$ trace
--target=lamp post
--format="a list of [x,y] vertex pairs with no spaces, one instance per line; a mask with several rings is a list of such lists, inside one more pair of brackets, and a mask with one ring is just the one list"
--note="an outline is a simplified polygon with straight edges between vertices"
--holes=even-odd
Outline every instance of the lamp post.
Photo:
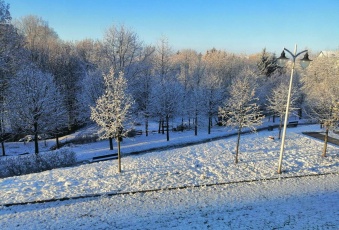
[[283,130],[282,139],[280,152],[278,170],[278,174],[282,173],[281,167],[282,169],[282,161],[283,157],[284,145],[286,133],[287,124],[288,120],[291,95],[293,80],[295,65],[296,58],[301,54],[306,52],[304,58],[300,60],[300,65],[301,63],[302,68],[306,68],[310,63],[311,60],[308,57],[308,50],[300,51],[302,52],[297,53],[297,45],[295,45],[294,54],[292,52],[285,48],[284,49],[281,54],[281,55],[277,60],[278,65],[282,67],[286,64],[289,59],[285,56],[285,52],[283,51],[287,51],[292,57],[292,61],[293,61],[291,73],[290,78],[289,88],[287,102]]

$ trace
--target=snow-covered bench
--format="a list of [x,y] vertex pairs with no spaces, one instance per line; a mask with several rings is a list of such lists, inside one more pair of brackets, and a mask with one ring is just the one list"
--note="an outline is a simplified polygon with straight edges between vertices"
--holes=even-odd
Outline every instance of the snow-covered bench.
[[298,123],[298,121],[290,121],[287,126],[288,127],[297,127]]

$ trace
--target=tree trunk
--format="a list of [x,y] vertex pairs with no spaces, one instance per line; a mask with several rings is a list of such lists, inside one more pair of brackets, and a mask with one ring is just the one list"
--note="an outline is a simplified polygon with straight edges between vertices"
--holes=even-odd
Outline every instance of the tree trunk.
[[284,118],[282,117],[280,117],[279,130],[278,139],[282,138],[281,137],[281,132],[283,123],[282,119]]
[[113,140],[110,136],[109,138],[109,142],[110,150],[113,150]]
[[302,117],[302,109],[300,108],[298,110],[298,114],[300,120]]
[[208,121],[208,134],[211,134],[212,118],[209,114]]
[[35,154],[38,155],[39,153],[38,138],[38,124],[36,121],[34,124],[34,138],[35,150]]
[[326,157],[327,150],[328,138],[329,128],[326,127],[325,137],[324,142],[324,146],[323,150],[322,157]]
[[5,150],[5,145],[3,140],[1,141],[2,151],[2,155],[5,156],[6,155]]
[[161,131],[163,135],[164,133],[165,135],[165,126],[164,128],[165,124],[164,126],[165,122],[163,119],[161,125],[162,129]]
[[121,153],[120,148],[121,150],[120,145],[120,136],[118,139],[118,172],[121,173]]
[[184,118],[182,116],[181,127],[182,127],[181,132],[185,131],[184,130]]
[[2,124],[4,123],[2,119],[0,121],[0,125],[1,135],[0,133],[1,139],[2,155],[4,156],[6,155],[5,150],[5,143],[4,145],[5,137],[4,130],[2,128],[3,125]]
[[167,129],[166,133],[167,137],[167,141],[169,141],[169,115],[166,115],[166,123]]
[[196,110],[195,115],[195,136],[199,135],[198,134],[198,113]]
[[159,121],[158,132],[160,135],[161,131],[161,119]]
[[241,127],[240,129],[239,127],[238,132],[237,142],[236,149],[235,164],[239,163],[238,162],[238,155],[240,142],[241,132]]
[[149,125],[148,120],[148,116],[146,116],[145,123],[145,133],[147,137],[148,135],[148,129]]
[[60,147],[59,136],[60,135],[56,134],[56,148],[59,149]]

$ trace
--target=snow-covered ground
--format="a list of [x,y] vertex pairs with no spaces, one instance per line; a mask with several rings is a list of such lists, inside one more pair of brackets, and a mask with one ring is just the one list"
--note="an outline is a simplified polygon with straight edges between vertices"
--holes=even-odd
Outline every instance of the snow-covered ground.
[[[283,164],[284,173],[280,176],[276,173],[280,147],[280,140],[267,138],[276,135],[277,131],[262,131],[256,134],[246,134],[241,137],[239,164],[234,164],[234,152],[236,136],[201,144],[138,155],[125,155],[122,160],[122,174],[117,173],[117,160],[107,161],[48,171],[40,173],[9,178],[0,179],[0,203],[5,204],[102,194],[98,197],[34,204],[5,207],[0,207],[0,229],[159,229],[163,228],[192,229],[237,229],[241,228],[266,229],[282,228],[287,229],[336,229],[339,224],[339,146],[328,144],[328,157],[324,158],[320,157],[323,146],[321,141],[302,135],[302,131],[319,131],[319,124],[288,129]],[[224,135],[226,131],[221,129],[208,136],[201,133],[198,137],[194,137],[192,132],[172,133],[170,142],[166,142],[164,135],[152,134],[149,138],[141,137],[123,141],[123,154],[156,146],[170,146],[189,141]],[[107,141],[84,145],[71,146],[81,159],[88,159],[96,155],[109,153]],[[156,192],[136,193],[132,192],[153,189],[162,189]],[[168,188],[200,186],[202,187],[168,190]],[[326,174],[322,176],[311,176],[285,179],[287,177]],[[246,180],[255,182],[233,183]],[[224,184],[215,186],[203,186],[212,184]],[[111,195],[115,193],[124,195]]]
[[198,188],[134,194],[109,197],[89,198],[78,200],[72,200],[42,204],[37,204],[4,208],[0,208],[0,228],[4,230],[11,229],[119,229],[337,229],[339,224],[338,191],[339,184],[338,175],[291,179],[271,181]]

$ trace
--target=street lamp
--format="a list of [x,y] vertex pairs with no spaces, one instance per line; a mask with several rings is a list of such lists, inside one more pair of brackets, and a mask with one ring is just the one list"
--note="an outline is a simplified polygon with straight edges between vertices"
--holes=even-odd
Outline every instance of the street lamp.
[[289,59],[285,56],[285,52],[283,51],[286,51],[291,55],[293,59],[291,60],[293,61],[291,73],[290,78],[289,88],[287,102],[285,116],[283,131],[282,138],[280,153],[278,169],[278,174],[280,174],[283,172],[281,171],[283,155],[285,138],[288,119],[291,96],[292,87],[294,71],[295,67],[295,61],[297,57],[301,54],[306,52],[303,59],[299,60],[302,67],[303,68],[309,67],[308,66],[312,60],[311,61],[308,57],[308,50],[300,51],[302,52],[297,53],[297,45],[295,45],[294,54],[292,54],[292,52],[285,48],[284,49],[281,54],[281,55],[277,60],[277,64],[282,67],[286,64]]

